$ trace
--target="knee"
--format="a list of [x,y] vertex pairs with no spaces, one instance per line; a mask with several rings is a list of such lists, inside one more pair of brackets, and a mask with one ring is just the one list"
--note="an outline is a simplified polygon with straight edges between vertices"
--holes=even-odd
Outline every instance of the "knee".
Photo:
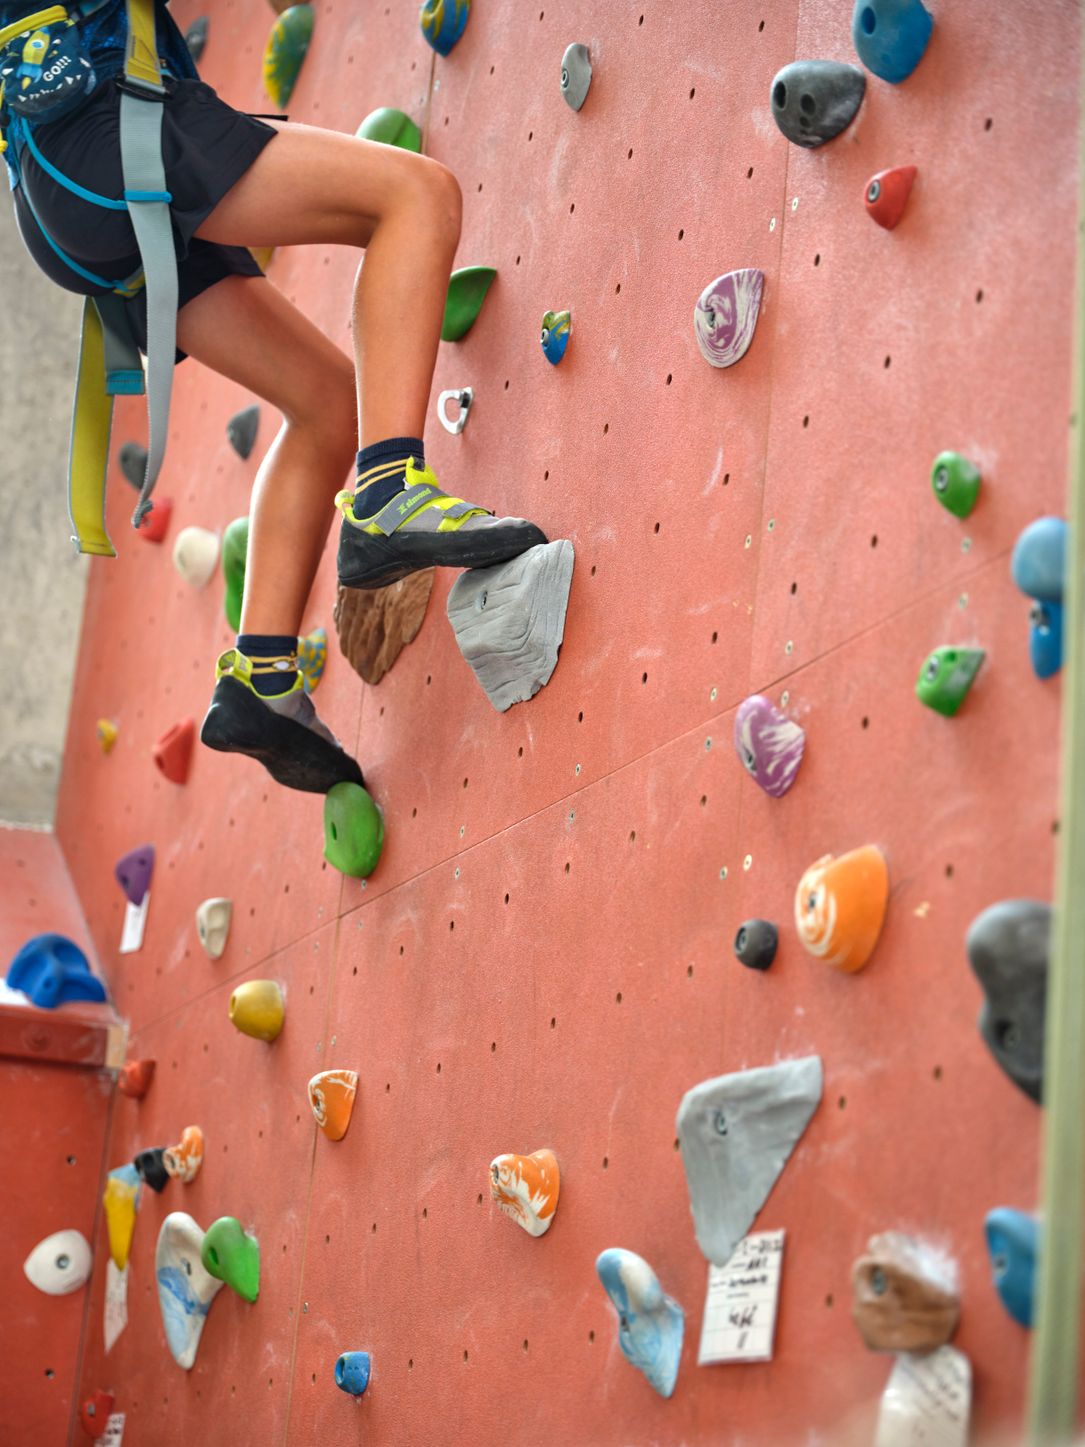
[[454,246],[459,240],[462,222],[462,192],[457,178],[447,167],[427,157],[419,157],[424,164],[418,173],[421,186],[421,197],[427,213],[427,221],[430,227],[436,229]]

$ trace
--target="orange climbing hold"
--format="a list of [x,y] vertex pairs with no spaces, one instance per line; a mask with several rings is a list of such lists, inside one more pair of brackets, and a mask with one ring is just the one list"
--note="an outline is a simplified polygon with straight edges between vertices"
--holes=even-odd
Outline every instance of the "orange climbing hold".
[[172,726],[156,743],[153,749],[153,757],[156,765],[166,778],[179,785],[185,784],[188,779],[195,739],[195,720],[187,718]]
[[120,1070],[117,1080],[118,1091],[134,1099],[143,1099],[149,1087],[155,1070],[155,1059],[141,1059],[127,1062]]
[[889,881],[887,863],[877,846],[868,844],[838,858],[825,855],[809,868],[800,880],[795,899],[795,920],[800,939],[807,951],[840,972],[854,973],[863,968],[870,958],[882,929],[888,903]]
[[172,500],[155,497],[151,511],[136,532],[138,536],[149,542],[162,543],[168,530],[172,512]]
[[199,1173],[204,1157],[204,1136],[200,1127],[195,1125],[184,1128],[179,1144],[163,1150],[163,1164],[168,1175],[185,1183],[191,1183]]
[[560,1173],[556,1157],[550,1149],[542,1149],[530,1155],[505,1154],[495,1158],[491,1164],[491,1196],[501,1209],[533,1236],[540,1236],[548,1230],[557,1206],[560,1188]]
[[346,1134],[351,1118],[356,1095],[358,1077],[355,1071],[344,1069],[333,1069],[316,1074],[308,1083],[309,1100],[315,1118],[323,1133],[332,1141],[341,1140]]

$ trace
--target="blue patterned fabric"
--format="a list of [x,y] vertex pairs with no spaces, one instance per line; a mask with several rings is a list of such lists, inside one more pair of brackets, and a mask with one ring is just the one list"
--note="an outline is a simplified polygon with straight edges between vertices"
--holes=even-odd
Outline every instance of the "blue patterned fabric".
[[[99,82],[123,71],[127,33],[126,0],[108,0],[105,5],[82,22],[82,33],[87,43]],[[198,74],[181,34],[166,9],[166,0],[155,0],[159,56],[172,75],[179,77],[198,78]],[[46,0],[38,4],[33,0],[0,0],[0,28],[13,23],[45,6]]]

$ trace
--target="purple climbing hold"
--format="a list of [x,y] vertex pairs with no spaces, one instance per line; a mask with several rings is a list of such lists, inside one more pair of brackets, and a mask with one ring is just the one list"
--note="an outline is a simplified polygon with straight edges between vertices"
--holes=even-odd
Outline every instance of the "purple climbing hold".
[[719,368],[729,367],[740,360],[752,342],[758,318],[765,275],[760,270],[748,268],[727,273],[717,278],[706,287],[698,299],[694,312],[695,336],[701,353],[710,364]]
[[793,784],[803,757],[806,733],[798,724],[789,719],[764,696],[754,695],[744,701],[737,710],[734,726],[734,741],[736,750],[742,763],[762,789],[772,797],[781,797]]
[[134,849],[120,859],[115,866],[115,875],[130,903],[137,907],[141,905],[149,887],[154,865],[155,855],[154,846],[149,844]]

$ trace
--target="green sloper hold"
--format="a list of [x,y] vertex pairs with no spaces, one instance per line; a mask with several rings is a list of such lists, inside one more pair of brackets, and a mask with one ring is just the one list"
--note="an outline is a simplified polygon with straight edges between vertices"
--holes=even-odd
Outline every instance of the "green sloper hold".
[[942,506],[959,518],[967,518],[975,506],[980,487],[981,475],[978,469],[959,453],[948,451],[937,455],[932,466],[931,482],[935,497]]
[[222,545],[222,566],[225,583],[224,608],[226,618],[231,628],[235,633],[239,632],[246,566],[249,529],[249,519],[247,515],[233,520],[225,529]]
[[422,150],[422,138],[420,128],[403,112],[395,108],[383,107],[372,112],[361,122],[356,133],[357,137],[395,146],[417,153]]
[[483,266],[473,266],[454,271],[450,278],[444,319],[440,339],[447,341],[458,341],[468,332],[476,320],[486,295],[496,274],[495,268]]
[[225,1216],[213,1222],[204,1235],[201,1250],[201,1260],[205,1270],[213,1277],[224,1282],[249,1302],[256,1302],[259,1292],[260,1262],[259,1243],[255,1236],[245,1232],[237,1218]]
[[916,686],[916,693],[922,703],[946,717],[954,716],[968,693],[985,657],[985,650],[944,646],[934,650],[923,665]]
[[266,92],[276,106],[285,107],[289,102],[312,37],[314,22],[314,13],[311,3],[292,5],[278,16],[269,35],[263,58],[263,81]]
[[326,796],[324,810],[325,847],[324,852],[326,860],[345,875],[356,878],[366,878],[375,870],[381,855],[384,836],[384,823],[381,811],[367,791],[355,783],[347,781],[336,784]]

